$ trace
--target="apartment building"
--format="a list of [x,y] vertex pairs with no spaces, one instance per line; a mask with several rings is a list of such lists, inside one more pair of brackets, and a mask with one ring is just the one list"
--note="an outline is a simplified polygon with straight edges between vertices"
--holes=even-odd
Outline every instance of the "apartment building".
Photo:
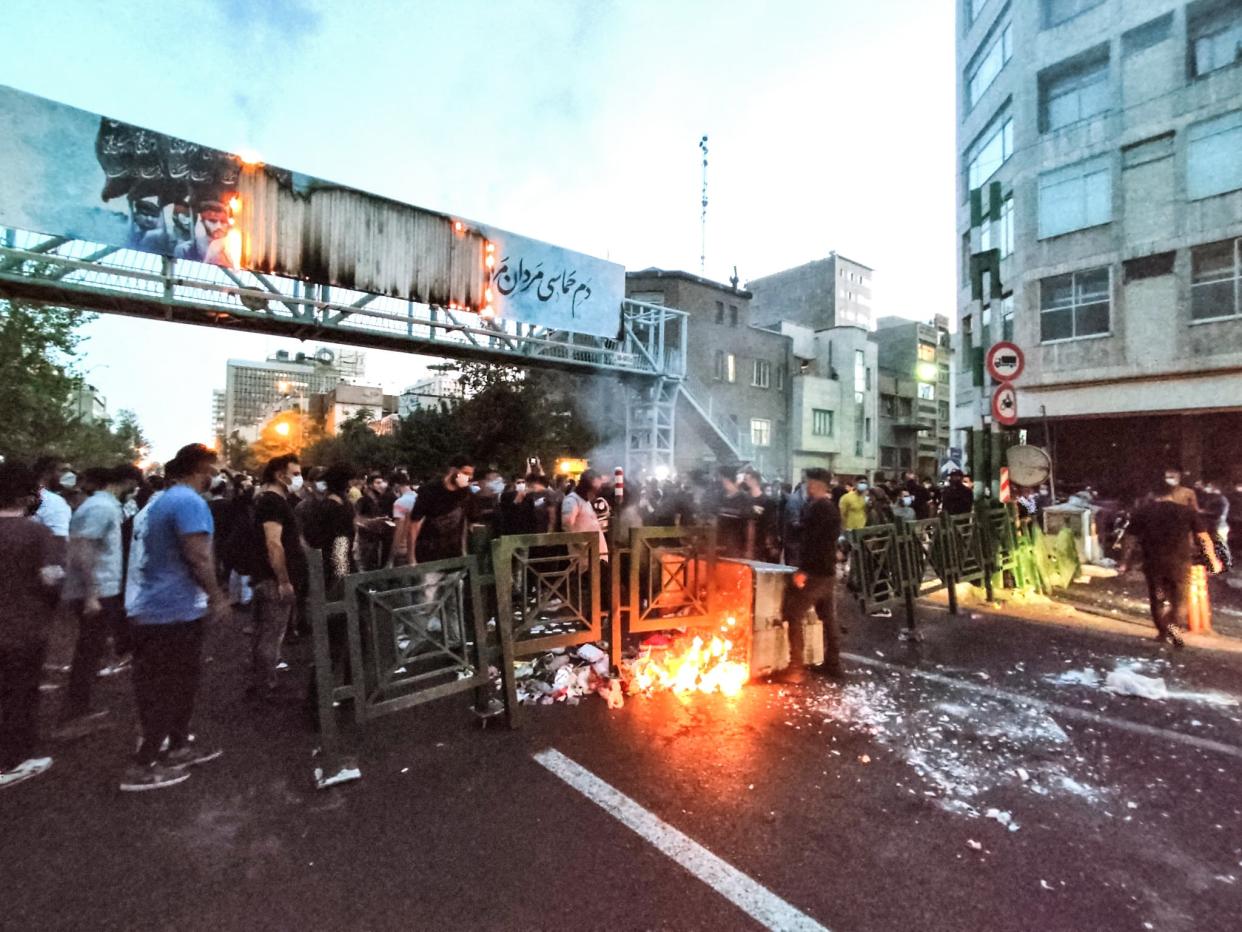
[[878,393],[878,470],[889,476],[911,469],[923,476],[936,477],[948,456],[951,414],[951,349],[948,317],[938,316],[928,323],[897,317],[881,317],[869,339],[877,345]]
[[753,293],[755,321],[765,326],[772,326],[787,322],[821,330],[839,326],[856,326],[868,330],[874,329],[875,321],[872,303],[872,268],[839,255],[835,251],[826,258],[748,281],[747,288]]

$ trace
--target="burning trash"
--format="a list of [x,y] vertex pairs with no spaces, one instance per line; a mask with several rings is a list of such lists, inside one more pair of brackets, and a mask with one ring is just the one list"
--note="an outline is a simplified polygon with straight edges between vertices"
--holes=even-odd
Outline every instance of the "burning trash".
[[653,635],[642,642],[637,656],[622,661],[621,674],[629,695],[646,694],[661,690],[669,690],[677,694],[721,692],[725,696],[736,696],[750,677],[750,669],[743,646],[737,643],[736,619],[730,615],[720,627],[719,633],[686,633],[673,638],[661,634]]

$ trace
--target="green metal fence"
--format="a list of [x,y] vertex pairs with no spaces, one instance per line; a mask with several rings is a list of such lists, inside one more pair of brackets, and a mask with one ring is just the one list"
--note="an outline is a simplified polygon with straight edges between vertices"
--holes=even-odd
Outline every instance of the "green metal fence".
[[511,631],[514,652],[518,656],[528,656],[556,648],[572,646],[600,640],[602,636],[601,595],[604,568],[601,563],[600,537],[596,532],[503,536],[491,542],[491,558],[499,621]]

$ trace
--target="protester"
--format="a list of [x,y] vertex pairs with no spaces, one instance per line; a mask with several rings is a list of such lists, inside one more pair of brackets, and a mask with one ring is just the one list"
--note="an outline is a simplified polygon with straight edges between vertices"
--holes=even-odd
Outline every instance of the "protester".
[[53,765],[52,757],[35,757],[38,741],[39,686],[60,582],[63,575],[61,545],[43,522],[29,518],[30,509],[46,490],[34,473],[17,463],[0,463],[0,598],[0,788],[11,786],[44,773]]
[[392,534],[392,555],[391,564],[399,566],[409,563],[408,547],[409,531],[409,516],[417,500],[417,492],[407,473],[399,471],[391,476],[397,496],[393,502],[391,513],[395,525]]
[[498,532],[501,536],[535,534],[536,518],[535,511],[528,499],[528,481],[525,476],[515,481],[513,488],[501,493],[498,509]]
[[151,505],[144,529],[144,557],[134,609],[134,691],[142,733],[141,743],[119,786],[122,791],[141,791],[166,788],[189,778],[188,768],[220,757],[222,750],[200,746],[190,729],[201,671],[201,656],[206,620],[221,620],[227,612],[227,601],[216,580],[211,540],[213,531],[210,509],[202,497],[215,473],[216,453],[199,443],[183,447],[165,467],[168,489]]
[[[908,522],[919,520],[918,499],[908,483],[901,489],[895,504],[891,508],[892,517],[897,521]],[[917,483],[913,483],[916,488],[920,488]]]
[[948,484],[943,491],[941,497],[941,507],[942,513],[953,515],[970,513],[973,508],[973,492],[966,482],[964,471],[956,469],[950,472]]
[[49,530],[62,550],[62,565],[67,546],[72,510],[65,499],[54,491],[60,476],[67,471],[67,467],[56,458],[46,457],[36,461],[34,468],[39,483],[39,502],[34,518]]
[[787,589],[783,615],[788,623],[791,665],[772,679],[783,683],[799,683],[803,681],[805,668],[805,618],[810,608],[814,608],[824,628],[824,661],[820,668],[827,675],[837,677],[844,675],[840,660],[840,636],[835,612],[834,589],[837,542],[841,534],[842,522],[838,507],[833,503],[829,489],[831,474],[825,469],[813,468],[806,471],[805,490],[807,502],[802,515],[801,558],[791,586]]
[[321,552],[326,595],[329,601],[339,599],[341,594],[341,581],[354,570],[353,547],[356,527],[354,509],[348,494],[354,471],[350,465],[338,464],[326,469],[319,480],[323,485],[320,497],[312,502],[308,502],[299,522],[306,543],[312,548]]
[[1170,501],[1194,511],[1199,511],[1199,502],[1194,490],[1183,485],[1183,474],[1180,468],[1170,467],[1164,471],[1164,483],[1170,490]]
[[563,496],[547,484],[547,477],[541,473],[533,472],[526,476],[527,490],[527,497],[533,516],[534,533],[542,534],[560,531],[561,511]]
[[875,488],[870,490],[867,501],[866,520],[867,526],[875,526],[893,524],[894,517],[891,499],[883,488]]
[[386,505],[388,482],[380,473],[373,473],[367,476],[361,497],[356,504],[357,558],[360,571],[376,570],[386,562],[390,534],[392,530],[392,516]]
[[1123,574],[1127,572],[1137,551],[1141,551],[1144,575],[1147,583],[1152,620],[1157,629],[1157,640],[1171,643],[1178,648],[1184,646],[1179,630],[1186,608],[1192,565],[1198,543],[1214,572],[1220,572],[1221,567],[1205,523],[1196,509],[1179,504],[1178,499],[1185,500],[1178,490],[1188,491],[1178,483],[1170,483],[1168,471],[1153,490],[1153,500],[1140,507],[1129,521],[1124,556],[1118,569]]
[[718,468],[718,477],[720,497],[717,507],[717,547],[721,556],[742,559],[747,557],[749,541],[753,540],[754,526],[750,496],[739,487],[740,476],[737,468],[725,465]]
[[837,503],[840,515],[842,528],[846,532],[864,528],[867,523],[867,516],[869,483],[864,479],[860,479],[842,495]]
[[111,469],[92,468],[83,475],[90,487],[96,489],[73,515],[70,524],[69,550],[62,597],[77,622],[78,633],[65,701],[54,736],[62,740],[81,737],[105,726],[108,710],[91,711],[92,687],[111,638],[118,659],[131,653],[123,599],[122,501],[135,491],[142,478],[141,472],[130,464]]
[[926,519],[934,516],[932,509],[932,497],[930,488],[922,482],[914,471],[907,471],[904,475],[904,481],[901,491],[910,496],[912,500],[910,504],[915,514],[916,519]]
[[580,477],[572,492],[565,496],[562,506],[562,526],[564,531],[572,533],[595,532],[599,534],[601,559],[607,559],[608,553],[607,539],[599,520],[598,512],[593,506],[593,502],[599,495],[603,480],[597,472],[587,469]]
[[781,523],[779,500],[765,493],[762,477],[756,469],[748,467],[741,474],[740,491],[746,496],[749,510],[748,517],[746,559],[770,563],[779,563],[781,551],[780,528]]
[[410,512],[407,551],[412,555],[411,564],[425,563],[465,555],[467,524],[471,499],[469,487],[474,474],[474,467],[466,457],[456,457],[439,481],[424,483]]

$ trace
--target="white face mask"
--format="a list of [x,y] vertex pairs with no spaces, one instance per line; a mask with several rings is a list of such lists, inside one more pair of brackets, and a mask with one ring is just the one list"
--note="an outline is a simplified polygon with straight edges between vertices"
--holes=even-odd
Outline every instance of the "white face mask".
[[327,492],[327,483],[324,481],[316,481],[314,484],[316,491],[322,494]]
[[457,473],[455,477],[455,483],[458,488],[466,488],[470,483],[469,477],[463,473]]
[[526,486],[524,482],[515,483],[515,491],[520,494],[526,492]]
[[59,483],[62,488],[69,489],[75,488],[77,484],[77,476],[72,472],[65,472],[59,478]]
[[301,490],[303,486],[304,480],[302,476],[299,474],[292,477],[289,484],[290,491],[295,493]]
[[488,487],[492,493],[498,495],[502,493],[504,489],[504,481],[499,479],[489,482]]
[[1179,478],[1171,476],[1166,476],[1165,479],[1166,484],[1172,487],[1175,487],[1179,485]]
[[856,490],[860,493],[866,493],[869,487],[867,483],[858,483],[856,486]]
[[908,506],[912,504],[913,500],[913,496],[903,496],[901,500],[903,505]]

